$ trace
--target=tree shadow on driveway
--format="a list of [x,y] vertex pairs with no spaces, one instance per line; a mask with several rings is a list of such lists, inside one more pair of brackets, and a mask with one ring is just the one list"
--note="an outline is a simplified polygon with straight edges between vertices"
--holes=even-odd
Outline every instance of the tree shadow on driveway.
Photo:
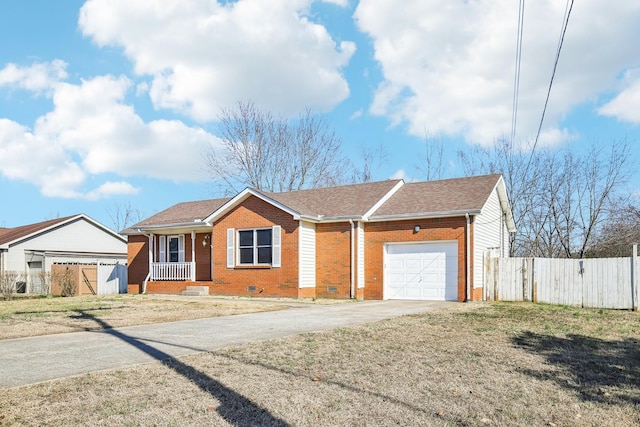
[[173,371],[182,376],[219,401],[220,405],[216,410],[218,414],[233,426],[269,426],[280,427],[289,426],[286,422],[274,416],[267,410],[259,406],[244,396],[227,387],[204,373],[160,350],[155,348],[139,339],[112,328],[108,323],[82,310],[77,310],[80,316],[91,319],[101,326],[103,333],[113,336],[158,360]]
[[554,367],[550,369],[539,369],[523,367],[519,371],[538,379],[554,382],[561,387],[577,394],[582,400],[610,404],[627,404],[640,405],[640,344],[637,338],[609,341],[581,335],[573,334],[562,337],[540,334],[526,331],[511,339],[514,345],[535,354],[544,356],[548,364]]

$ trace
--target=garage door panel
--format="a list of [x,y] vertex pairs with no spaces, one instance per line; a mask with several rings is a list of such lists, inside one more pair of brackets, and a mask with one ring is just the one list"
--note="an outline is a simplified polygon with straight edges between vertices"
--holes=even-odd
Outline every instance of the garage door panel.
[[386,246],[387,256],[385,270],[385,286],[384,297],[388,299],[457,300],[458,288],[458,259],[457,242],[446,242],[426,243],[416,244],[394,244]]
[[444,274],[432,273],[427,273],[429,272],[422,274],[423,278],[423,282],[428,285],[434,284],[434,286],[439,282],[443,281],[445,276]]
[[401,272],[397,273],[393,272],[395,273],[390,273],[388,274],[388,278],[390,283],[403,283],[405,280],[405,274]]
[[419,272],[423,269],[423,265],[422,260],[418,258],[416,259],[410,258],[412,259],[406,259],[404,268],[407,270],[411,271],[415,271]]
[[405,269],[405,263],[404,259],[390,259],[388,265],[389,263],[389,267],[392,271],[403,270]]
[[435,300],[439,300],[443,299],[442,291],[441,293],[440,291],[433,289],[422,289],[420,295],[420,299]]
[[421,299],[422,297],[422,288],[418,287],[407,287],[406,289],[405,287],[404,297],[414,299]]
[[405,293],[404,288],[398,287],[390,287],[387,291],[389,295],[388,294],[388,299],[402,299]]
[[421,274],[411,273],[409,273],[405,275],[405,280],[407,285],[419,285],[422,281],[423,278]]

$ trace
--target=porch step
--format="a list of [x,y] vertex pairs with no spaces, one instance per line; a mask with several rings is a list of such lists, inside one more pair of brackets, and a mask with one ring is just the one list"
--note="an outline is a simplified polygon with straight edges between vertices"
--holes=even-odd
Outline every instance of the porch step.
[[209,295],[209,288],[206,286],[187,286],[187,289],[181,292],[181,295],[186,296],[204,296]]

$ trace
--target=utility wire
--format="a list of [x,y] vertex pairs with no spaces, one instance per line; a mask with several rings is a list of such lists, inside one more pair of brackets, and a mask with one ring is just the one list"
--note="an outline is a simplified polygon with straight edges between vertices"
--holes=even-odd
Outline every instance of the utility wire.
[[524,12],[525,0],[520,0],[519,4],[518,19],[518,28],[516,46],[516,53],[515,64],[514,81],[512,115],[511,142],[512,148],[515,141],[517,120],[517,114],[519,93],[522,47],[524,16]]
[[565,8],[565,15],[562,28],[554,62],[553,70],[547,92],[543,110],[539,125],[526,169],[527,173],[537,145],[543,124],[547,108],[554,79],[558,63],[569,20],[573,6],[575,0],[571,0],[569,5],[569,0],[567,0],[567,5]]

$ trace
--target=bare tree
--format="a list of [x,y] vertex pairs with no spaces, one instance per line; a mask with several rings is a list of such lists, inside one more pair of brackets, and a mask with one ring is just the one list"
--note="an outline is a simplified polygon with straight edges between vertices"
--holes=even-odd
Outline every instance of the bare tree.
[[59,290],[61,296],[66,297],[70,296],[74,296],[76,292],[76,288],[77,278],[73,271],[67,267],[65,268],[51,273],[51,283],[56,286]]
[[530,160],[521,146],[517,147],[510,141],[506,139],[500,139],[490,148],[476,146],[467,151],[458,151],[458,158],[462,165],[465,175],[469,176],[474,175],[499,173],[503,174],[507,190],[507,195],[510,200],[517,232],[510,235],[510,256],[521,254],[522,250],[530,244],[529,240],[531,235],[535,234],[532,230],[541,226],[528,220],[536,206],[537,188],[545,174],[541,173],[541,159],[539,155]]
[[21,273],[14,271],[4,271],[0,273],[0,292],[5,300],[11,300],[15,291],[16,293],[16,286],[19,281],[21,277]]
[[443,152],[444,154],[444,142],[442,138],[437,138],[431,137],[425,129],[424,144],[425,150],[423,154],[418,154],[418,164],[415,166],[419,174],[423,179],[428,180],[442,179],[444,175]]
[[34,291],[36,291],[41,294],[48,295],[51,291],[51,273],[43,270],[37,273],[37,280],[39,281],[38,285]]
[[373,180],[376,173],[379,169],[382,166],[387,162],[388,154],[387,150],[383,145],[379,145],[377,148],[363,147],[361,148],[360,167],[352,164],[352,171],[351,182],[355,183],[370,182]]
[[516,234],[511,236],[511,255],[578,258],[584,257],[595,242],[597,230],[606,222],[610,212],[608,208],[617,192],[630,176],[629,144],[625,141],[615,141],[609,151],[595,145],[586,154],[580,155],[570,150],[556,152],[540,149],[534,152],[517,149],[508,141],[499,141],[492,149],[476,149],[468,153],[458,153],[467,173],[502,173],[505,179],[517,229]]
[[213,147],[206,153],[206,162],[213,179],[223,179],[230,192],[236,192],[244,187],[249,186],[267,191],[288,191],[329,186],[341,183],[347,170],[347,163],[341,154],[341,142],[324,118],[313,114],[308,109],[295,120],[289,120],[258,109],[252,102],[239,102],[234,108],[223,109],[220,116],[220,137],[222,141],[222,149],[220,153]]
[[140,221],[145,218],[144,212],[139,209],[132,206],[131,202],[127,202],[126,204],[117,203],[106,209],[111,221],[114,230],[118,232],[123,230],[129,226]]
[[593,244],[588,251],[588,256],[599,257],[626,257],[631,255],[633,244],[640,244],[640,204],[638,200],[633,201],[628,198],[619,198],[611,204],[609,214],[607,220],[597,232]]

